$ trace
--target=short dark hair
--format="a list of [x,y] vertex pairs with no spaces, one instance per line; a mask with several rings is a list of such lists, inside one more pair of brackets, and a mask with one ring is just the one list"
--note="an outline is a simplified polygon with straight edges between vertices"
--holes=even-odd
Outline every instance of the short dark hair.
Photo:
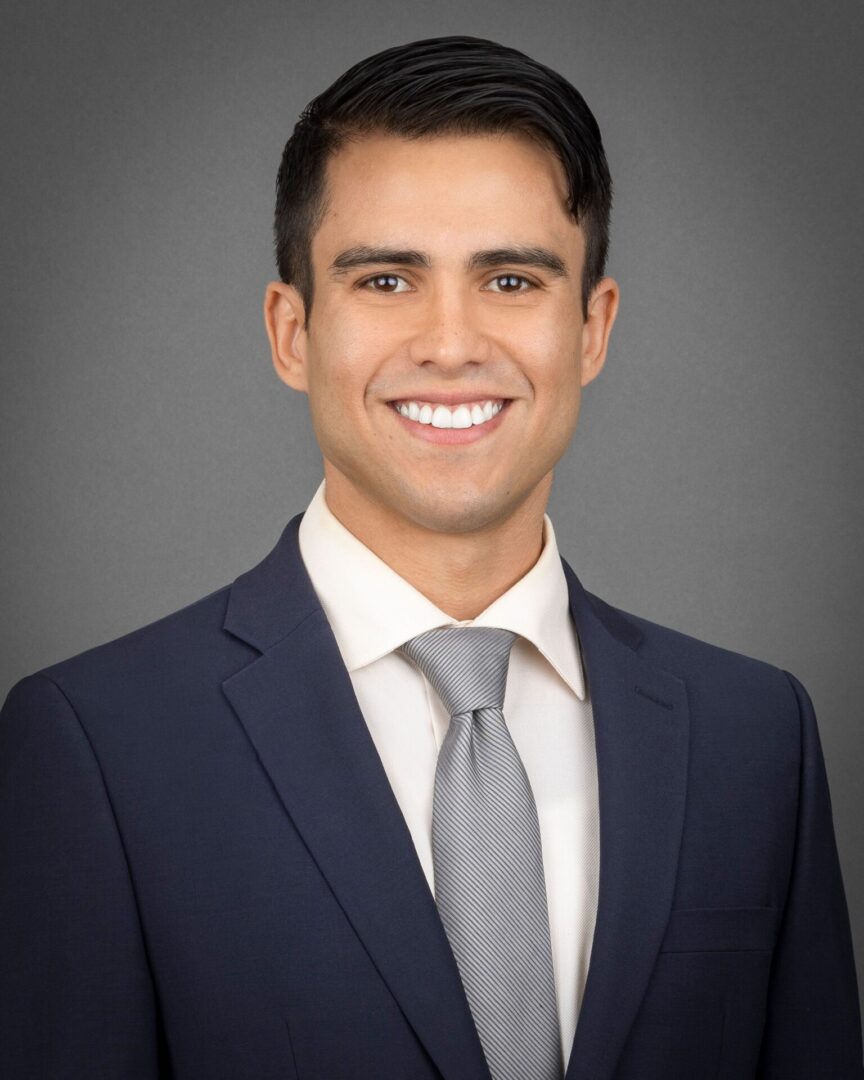
[[585,316],[591,291],[603,275],[608,251],[612,185],[598,124],[579,92],[560,74],[515,49],[484,39],[466,36],[446,36],[415,41],[381,51],[353,65],[304,109],[284,149],[276,183],[277,194],[274,224],[276,260],[280,278],[300,291],[308,321],[313,301],[312,239],[326,211],[325,185],[327,161],[347,139],[379,132],[410,138],[444,134],[524,133],[555,154],[562,163],[568,186],[568,211],[583,229],[586,250],[582,281],[582,303]]

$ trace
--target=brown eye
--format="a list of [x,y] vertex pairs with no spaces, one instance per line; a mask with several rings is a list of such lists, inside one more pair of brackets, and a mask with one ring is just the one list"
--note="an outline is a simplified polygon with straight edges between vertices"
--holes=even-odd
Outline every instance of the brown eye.
[[359,283],[359,288],[369,288],[373,291],[388,293],[397,291],[399,283],[405,280],[398,275],[390,274],[378,274]]
[[529,290],[521,288],[522,283],[532,288],[534,284],[526,278],[520,275],[510,274],[502,274],[493,279],[493,282],[500,286],[499,291],[510,294],[524,292]]

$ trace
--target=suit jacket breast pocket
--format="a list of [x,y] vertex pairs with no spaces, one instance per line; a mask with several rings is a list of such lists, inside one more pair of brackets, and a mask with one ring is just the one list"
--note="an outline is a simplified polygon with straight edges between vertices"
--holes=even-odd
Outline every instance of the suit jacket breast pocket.
[[660,948],[661,953],[728,951],[760,951],[773,949],[779,929],[780,909],[772,907],[712,907],[708,908],[680,908],[672,910]]

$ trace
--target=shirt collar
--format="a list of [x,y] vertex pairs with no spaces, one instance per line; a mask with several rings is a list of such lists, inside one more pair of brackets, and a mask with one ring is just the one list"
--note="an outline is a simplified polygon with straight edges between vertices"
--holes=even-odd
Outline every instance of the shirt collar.
[[585,687],[577,636],[569,611],[569,594],[551,520],[544,514],[542,552],[532,568],[473,620],[457,621],[436,606],[369,549],[338,520],[327,505],[323,480],[306,509],[299,528],[300,553],[349,672],[355,671],[394,651],[414,636],[440,626],[493,626],[510,630],[533,644],[580,700],[585,700]]

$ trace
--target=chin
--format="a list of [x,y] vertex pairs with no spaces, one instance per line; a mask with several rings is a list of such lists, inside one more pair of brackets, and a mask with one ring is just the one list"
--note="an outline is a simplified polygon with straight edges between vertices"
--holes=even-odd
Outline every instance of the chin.
[[433,532],[452,534],[470,533],[484,528],[507,517],[517,505],[510,498],[504,499],[497,493],[487,491],[461,494],[436,494],[421,492],[402,493],[403,497],[392,507],[400,516],[408,518],[418,525]]

